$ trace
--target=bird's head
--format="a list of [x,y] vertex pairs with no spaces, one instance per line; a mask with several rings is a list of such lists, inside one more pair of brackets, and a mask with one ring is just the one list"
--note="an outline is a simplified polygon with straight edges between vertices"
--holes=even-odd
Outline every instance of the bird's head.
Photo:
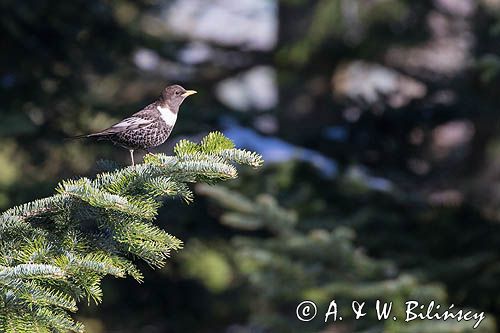
[[185,90],[182,86],[178,85],[172,85],[165,88],[162,94],[162,98],[164,103],[174,112],[178,111],[180,105],[181,105],[185,98],[193,94],[198,93],[193,90]]

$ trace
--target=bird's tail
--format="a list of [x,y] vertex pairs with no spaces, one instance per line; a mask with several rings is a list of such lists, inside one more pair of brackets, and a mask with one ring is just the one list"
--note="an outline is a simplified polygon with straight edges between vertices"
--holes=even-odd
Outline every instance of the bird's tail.
[[86,134],[74,136],[66,138],[67,140],[80,139],[96,137],[99,137],[103,135],[102,133],[93,133],[89,134]]

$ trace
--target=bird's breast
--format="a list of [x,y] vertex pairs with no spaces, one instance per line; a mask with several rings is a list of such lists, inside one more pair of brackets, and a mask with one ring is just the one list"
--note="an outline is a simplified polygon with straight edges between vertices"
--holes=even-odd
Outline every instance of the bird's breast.
[[174,126],[177,118],[177,114],[173,112],[167,107],[165,107],[157,106],[157,109],[160,113],[162,119],[163,119],[167,126],[172,127]]

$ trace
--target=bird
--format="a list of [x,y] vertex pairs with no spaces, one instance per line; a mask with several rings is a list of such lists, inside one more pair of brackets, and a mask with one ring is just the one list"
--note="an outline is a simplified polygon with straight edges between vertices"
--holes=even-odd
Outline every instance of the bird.
[[156,101],[148,105],[141,110],[113,125],[99,132],[79,136],[76,138],[95,138],[99,140],[108,140],[117,145],[129,150],[131,159],[132,166],[135,166],[134,157],[134,150],[146,150],[149,154],[149,149],[163,144],[169,137],[176,122],[180,106],[187,97],[198,92],[194,90],[187,90],[179,85],[171,85],[166,87]]

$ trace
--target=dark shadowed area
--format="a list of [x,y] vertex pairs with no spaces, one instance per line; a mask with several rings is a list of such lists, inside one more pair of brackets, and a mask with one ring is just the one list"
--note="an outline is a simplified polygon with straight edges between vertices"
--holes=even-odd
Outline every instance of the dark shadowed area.
[[[75,316],[92,333],[126,333],[215,332],[238,333],[295,332],[365,333],[378,332],[497,332],[500,309],[500,0],[116,0],[1,0],[0,13],[0,210],[51,194],[61,179],[94,175],[99,169],[99,160],[112,160],[124,166],[129,163],[128,151],[105,142],[68,139],[73,136],[99,131],[134,113],[157,98],[165,86],[176,83],[199,92],[185,101],[169,141],[152,151],[171,154],[174,144],[183,137],[196,141],[210,131],[220,130],[239,146],[261,153],[267,164],[257,171],[242,169],[239,179],[217,186],[197,186],[195,202],[189,205],[179,200],[165,203],[156,223],[185,242],[183,250],[173,253],[167,267],[156,271],[143,264],[145,279],[141,285],[131,279],[106,278],[102,305],[81,303]],[[486,313],[486,319],[473,331],[474,321],[404,321],[405,301],[416,300]],[[372,308],[376,300],[392,302],[399,320],[378,321],[373,310],[360,320],[354,320],[350,301],[366,301]],[[309,323],[297,320],[296,307],[303,300],[315,301],[319,315]],[[337,301],[344,320],[323,322],[332,299]],[[141,161],[146,152],[137,152],[136,161]]]

